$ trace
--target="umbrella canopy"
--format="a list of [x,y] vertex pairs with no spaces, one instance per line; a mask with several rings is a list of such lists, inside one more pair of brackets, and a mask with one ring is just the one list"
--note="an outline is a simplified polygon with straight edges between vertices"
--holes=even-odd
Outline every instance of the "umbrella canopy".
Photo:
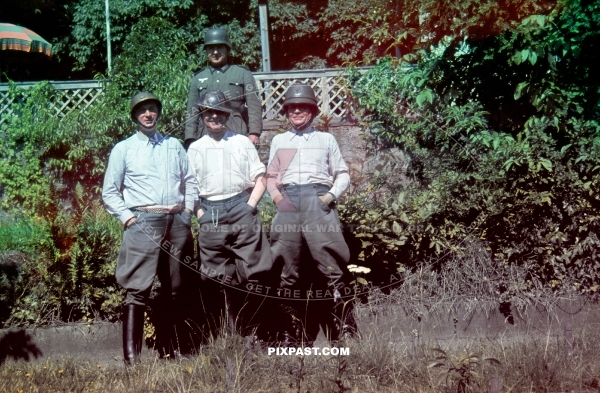
[[52,45],[36,33],[26,28],[8,23],[0,23],[0,50],[15,50],[29,52],[39,52],[51,57],[52,51]]

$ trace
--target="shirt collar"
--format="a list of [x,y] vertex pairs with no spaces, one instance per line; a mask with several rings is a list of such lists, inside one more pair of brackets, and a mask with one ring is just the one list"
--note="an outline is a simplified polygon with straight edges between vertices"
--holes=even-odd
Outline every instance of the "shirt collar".
[[223,73],[225,73],[228,69],[230,66],[230,64],[226,64],[219,68],[217,68],[210,66],[209,67],[211,74],[215,72],[215,71],[219,71]]
[[316,132],[316,131],[312,126],[302,131],[299,131],[293,128],[289,131],[289,132],[293,134],[290,139],[291,140],[292,140],[297,137],[302,138],[307,141],[311,139],[312,137]]
[[146,145],[150,143],[154,145],[159,144],[164,140],[164,138],[160,133],[156,132],[150,137],[146,136],[143,132],[138,131],[136,135],[138,140]]

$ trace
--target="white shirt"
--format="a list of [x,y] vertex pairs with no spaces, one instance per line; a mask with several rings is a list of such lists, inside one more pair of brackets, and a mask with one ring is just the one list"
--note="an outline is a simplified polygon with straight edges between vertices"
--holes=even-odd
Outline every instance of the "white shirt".
[[208,134],[191,144],[188,150],[188,155],[191,165],[199,186],[199,196],[209,200],[219,200],[226,199],[255,186],[255,179],[265,173],[265,166],[260,160],[256,149],[248,137],[227,130],[223,137],[220,141],[216,141]]
[[323,184],[330,187],[330,192],[338,198],[350,187],[350,178],[348,168],[341,154],[337,141],[332,134],[316,131],[312,127],[300,133],[294,129],[274,137],[271,143],[269,163],[267,174],[267,189],[273,199],[280,194],[278,187],[290,184],[300,185],[305,184]]

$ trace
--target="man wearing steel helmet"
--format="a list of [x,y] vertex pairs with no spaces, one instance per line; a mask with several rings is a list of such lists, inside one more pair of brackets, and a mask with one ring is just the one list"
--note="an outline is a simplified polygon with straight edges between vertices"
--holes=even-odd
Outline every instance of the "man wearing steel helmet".
[[231,113],[227,122],[227,128],[236,133],[248,136],[254,145],[258,145],[260,135],[262,131],[262,110],[255,79],[247,68],[227,63],[232,46],[227,31],[220,28],[210,28],[205,34],[204,46],[210,65],[205,69],[193,75],[189,90],[184,140],[186,148],[194,141],[206,134],[206,127],[202,119],[198,115],[198,109],[196,105],[202,95],[207,92],[219,90],[223,92],[231,105]]
[[137,131],[127,139],[116,144],[111,153],[105,175],[102,196],[108,211],[124,224],[123,240],[118,258],[116,273],[117,282],[127,291],[123,316],[123,346],[125,363],[131,365],[139,358],[143,334],[144,312],[154,278],[157,274],[161,282],[161,290],[166,293],[171,311],[166,335],[171,343],[166,343],[162,350],[164,355],[178,355],[176,326],[181,322],[180,302],[178,297],[182,288],[182,262],[190,263],[189,246],[191,240],[191,216],[197,197],[197,183],[183,148],[177,139],[159,134],[156,129],[162,108],[161,102],[152,93],[140,92],[132,98],[130,106],[130,117],[137,125]]
[[[232,289],[241,286],[245,288],[247,284],[264,283],[271,270],[272,259],[267,238],[257,213],[256,207],[265,190],[265,186],[262,180],[265,170],[256,150],[248,138],[230,131],[226,126],[228,118],[233,113],[229,101],[221,91],[207,91],[198,102],[199,112],[208,133],[188,147],[188,156],[199,186],[199,208],[197,215],[200,226],[198,239],[202,277],[206,284],[204,289],[210,292],[212,302],[220,288],[224,289],[226,304],[228,327],[231,333],[239,327],[245,335],[250,335],[252,326],[256,326],[256,296],[247,296],[247,292]],[[250,320],[239,313],[245,309],[245,314],[255,318]]]
[[[280,283],[282,289],[296,289],[303,260],[312,259],[321,274],[327,281],[327,296],[331,296],[330,307],[333,322],[330,326],[329,338],[334,341],[357,332],[352,317],[352,301],[341,296],[347,295],[344,270],[350,258],[350,253],[341,231],[341,226],[334,202],[347,190],[350,184],[349,172],[334,136],[329,133],[319,132],[312,127],[313,120],[318,113],[317,99],[312,88],[308,85],[294,84],[285,92],[283,109],[292,127],[290,131],[275,136],[271,143],[269,164],[266,176],[267,189],[278,209],[271,226],[271,246],[275,266],[283,266]],[[290,336],[290,332],[284,332],[284,341],[299,338]],[[289,308],[294,309],[296,302],[289,301]]]

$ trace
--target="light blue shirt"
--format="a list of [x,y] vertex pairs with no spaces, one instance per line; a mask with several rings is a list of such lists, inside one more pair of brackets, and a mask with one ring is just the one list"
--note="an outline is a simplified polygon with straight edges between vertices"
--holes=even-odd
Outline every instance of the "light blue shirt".
[[141,132],[137,132],[127,139],[118,143],[111,152],[104,180],[102,197],[109,213],[115,216],[124,224],[135,215],[129,209],[146,206],[167,206],[180,205],[193,211],[198,192],[198,185],[184,149],[177,139],[155,133],[151,140]]

